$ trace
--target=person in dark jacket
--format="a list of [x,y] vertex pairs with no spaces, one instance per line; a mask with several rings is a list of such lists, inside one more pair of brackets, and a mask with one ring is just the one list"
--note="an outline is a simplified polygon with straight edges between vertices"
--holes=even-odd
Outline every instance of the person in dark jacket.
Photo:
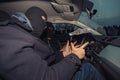
[[[25,14],[23,13],[17,13],[14,15],[12,15],[12,17],[10,21],[7,25],[1,26],[0,27],[0,77],[4,80],[68,80],[77,79],[82,80],[80,79],[75,77],[74,79],[73,77],[74,75],[79,68],[81,64],[81,62],[80,60],[84,58],[85,54],[85,52],[84,47],[88,45],[88,43],[83,44],[81,47],[78,47],[74,46],[74,43],[71,43],[67,42],[67,44],[62,50],[63,52],[58,55],[64,57],[59,59],[58,61],[57,55],[53,55],[50,50],[48,46],[41,40],[38,38],[41,34],[43,30],[46,25],[46,23],[44,20],[45,16],[47,19],[47,17],[44,11],[41,9],[37,7],[32,7],[28,9]],[[95,69],[91,67],[85,67],[88,65],[83,65],[84,66],[80,68],[83,70],[85,69],[88,70],[86,68],[90,69],[86,74],[97,71],[90,71],[91,70]],[[99,80],[103,80],[102,78],[97,76],[93,74],[92,76],[91,74],[91,80],[94,80],[94,78]],[[51,64],[51,63],[56,60],[57,60],[56,64]],[[81,77],[89,77],[84,74],[85,75]],[[80,76],[79,72],[75,75],[79,75]],[[81,74],[83,73],[82,71]]]

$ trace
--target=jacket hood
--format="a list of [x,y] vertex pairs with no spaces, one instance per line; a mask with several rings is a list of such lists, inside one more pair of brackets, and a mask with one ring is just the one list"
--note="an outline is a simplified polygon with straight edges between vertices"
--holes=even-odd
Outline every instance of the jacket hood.
[[13,15],[12,16],[10,22],[10,23],[14,23],[18,25],[20,25],[20,27],[21,27],[28,31],[32,32],[33,30],[33,28],[29,20],[25,15],[24,13],[18,12]]
[[17,19],[26,26],[28,26],[33,32],[33,28],[29,20],[25,15],[24,13],[19,12],[11,16],[14,17]]

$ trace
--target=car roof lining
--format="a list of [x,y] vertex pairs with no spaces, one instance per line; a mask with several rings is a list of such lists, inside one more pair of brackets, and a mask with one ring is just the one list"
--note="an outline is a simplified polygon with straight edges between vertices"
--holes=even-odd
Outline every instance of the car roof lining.
[[[0,3],[0,10],[2,10],[10,14],[11,15],[15,13],[16,12],[24,12],[29,8],[33,6],[36,6],[41,8],[47,13],[48,17],[48,21],[53,20],[54,20],[58,19],[56,20],[60,19],[60,20],[64,19],[64,15],[63,18],[61,14],[56,12],[51,4],[51,1],[13,1],[11,2],[6,2]],[[77,20],[79,18],[80,12],[74,16],[74,20]],[[78,4],[74,4],[76,8],[78,8]],[[78,9],[81,10],[81,7]]]

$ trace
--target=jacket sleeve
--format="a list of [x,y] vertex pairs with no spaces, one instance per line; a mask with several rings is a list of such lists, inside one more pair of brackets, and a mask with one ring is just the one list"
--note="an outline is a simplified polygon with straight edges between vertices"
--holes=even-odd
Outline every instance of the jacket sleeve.
[[64,57],[61,51],[58,51],[52,55],[49,56],[46,60],[48,64],[48,65],[52,65],[57,63],[61,61]]
[[75,64],[74,61],[71,60],[71,57],[75,57],[76,61],[80,60],[76,56],[72,54],[63,59],[58,63],[51,66],[48,66],[46,61],[41,59],[41,58],[34,50],[31,46],[23,46],[21,47],[22,43],[24,45],[28,45],[28,43],[24,42],[12,41],[10,42],[9,42],[7,46],[2,46],[1,44],[0,61],[0,65],[3,65],[0,68],[0,75],[1,73],[4,79],[5,77],[5,80],[71,80],[71,79],[76,71],[77,70],[76,66],[76,62]]

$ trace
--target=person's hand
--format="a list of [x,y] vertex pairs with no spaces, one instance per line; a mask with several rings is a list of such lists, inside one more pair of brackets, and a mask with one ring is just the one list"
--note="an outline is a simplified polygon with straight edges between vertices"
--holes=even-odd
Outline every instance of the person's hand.
[[62,51],[64,57],[65,57],[70,54],[71,54],[71,50],[70,45],[68,40],[67,43],[60,51]]
[[76,47],[74,43],[71,43],[71,52],[76,55],[81,59],[83,59],[85,56],[85,49],[84,48],[90,43],[88,42],[84,43],[84,44],[80,46],[79,44],[79,46],[77,45]]

